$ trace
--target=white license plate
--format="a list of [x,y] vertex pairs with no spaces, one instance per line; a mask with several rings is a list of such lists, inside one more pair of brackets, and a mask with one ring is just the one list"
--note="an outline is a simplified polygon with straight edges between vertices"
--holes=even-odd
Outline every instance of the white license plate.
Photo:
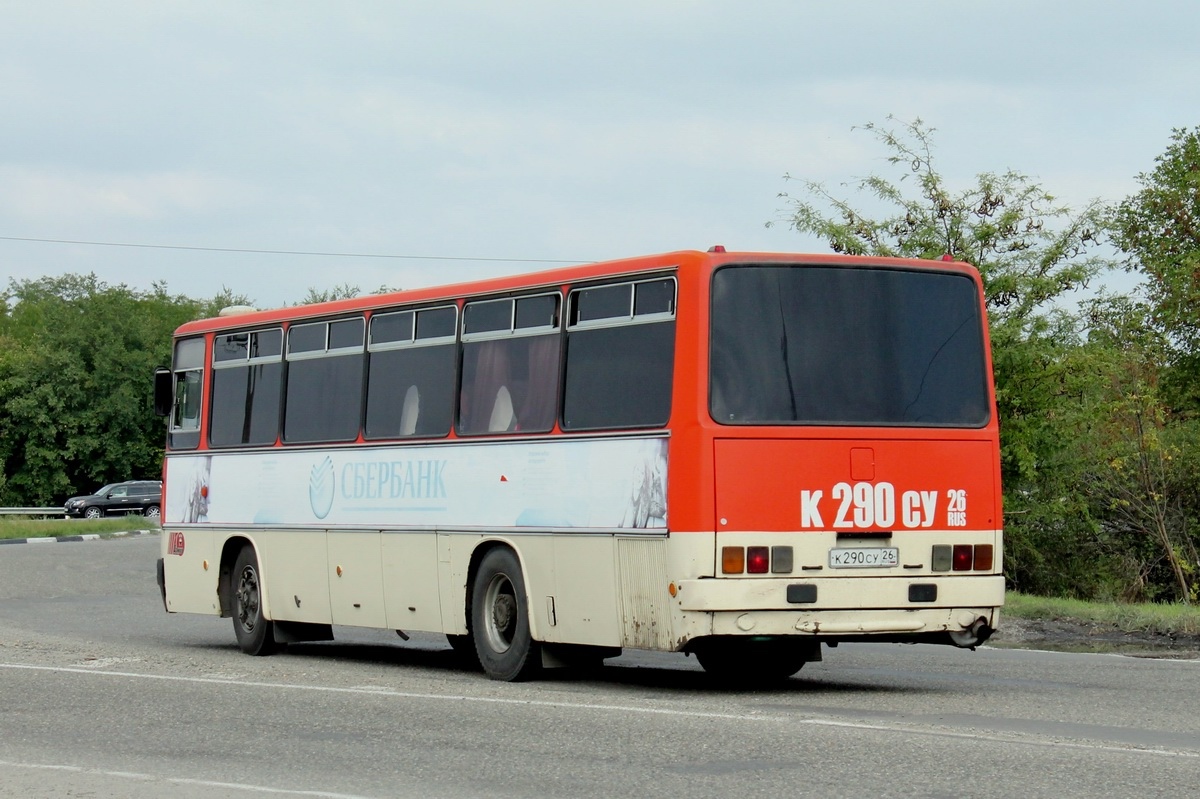
[[890,547],[866,547],[862,548],[834,548],[829,551],[830,568],[879,568],[894,567],[898,565],[898,549]]

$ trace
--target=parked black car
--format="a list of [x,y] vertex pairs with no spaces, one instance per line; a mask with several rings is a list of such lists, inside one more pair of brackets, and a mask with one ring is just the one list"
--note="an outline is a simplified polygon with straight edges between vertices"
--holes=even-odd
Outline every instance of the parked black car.
[[127,481],[108,485],[101,488],[92,495],[73,497],[64,504],[66,516],[94,519],[107,515],[137,513],[154,519],[160,516],[162,496],[162,481]]

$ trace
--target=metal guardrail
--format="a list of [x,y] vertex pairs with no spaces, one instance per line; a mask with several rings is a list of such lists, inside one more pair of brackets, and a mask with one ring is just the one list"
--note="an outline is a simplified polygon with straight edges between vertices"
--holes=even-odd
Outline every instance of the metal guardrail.
[[61,516],[65,515],[64,507],[35,507],[13,508],[0,508],[0,515],[50,516]]

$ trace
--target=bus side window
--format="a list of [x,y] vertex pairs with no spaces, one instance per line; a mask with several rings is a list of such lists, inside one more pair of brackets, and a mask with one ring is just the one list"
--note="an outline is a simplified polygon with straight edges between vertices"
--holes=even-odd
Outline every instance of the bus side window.
[[539,294],[514,299],[482,300],[467,304],[464,311],[462,377],[458,431],[462,435],[494,434],[507,432],[538,433],[548,432],[554,428],[559,386],[558,379],[561,341],[559,313],[561,294]]
[[565,430],[587,430],[661,427],[668,423],[671,410],[675,337],[675,282],[671,277],[574,289],[569,298],[562,426]]
[[369,360],[364,437],[371,440],[399,438],[444,436],[449,432],[453,418],[457,351],[456,344],[457,308],[453,306],[438,307],[378,313],[371,318],[368,344]]
[[205,346],[204,338],[191,338],[178,341],[175,347],[172,399],[168,434],[171,449],[196,449],[199,445],[199,437]]
[[283,332],[280,327],[263,330],[223,334],[216,337],[213,350],[209,444],[215,447],[250,445],[272,445],[278,437],[283,379]]

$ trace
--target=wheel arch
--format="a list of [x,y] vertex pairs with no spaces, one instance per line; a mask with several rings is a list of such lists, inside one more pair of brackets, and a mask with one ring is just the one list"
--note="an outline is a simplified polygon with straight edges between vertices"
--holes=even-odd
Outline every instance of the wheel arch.
[[250,546],[255,552],[258,563],[259,578],[263,588],[260,595],[260,600],[263,616],[267,621],[272,619],[268,593],[265,589],[267,582],[267,569],[262,562],[261,549],[250,536],[240,533],[229,536],[222,545],[219,561],[217,588],[221,618],[232,616],[232,598],[230,590],[230,579],[235,562],[241,550],[246,546]]
[[527,559],[523,557],[520,548],[511,540],[503,538],[488,538],[479,542],[471,552],[464,588],[464,599],[462,608],[468,632],[471,628],[473,587],[481,564],[488,553],[497,549],[508,549],[513,555],[519,564],[526,594],[526,601],[529,612],[528,622],[532,639],[539,642],[543,642],[541,608],[533,602],[537,592],[531,579]]

